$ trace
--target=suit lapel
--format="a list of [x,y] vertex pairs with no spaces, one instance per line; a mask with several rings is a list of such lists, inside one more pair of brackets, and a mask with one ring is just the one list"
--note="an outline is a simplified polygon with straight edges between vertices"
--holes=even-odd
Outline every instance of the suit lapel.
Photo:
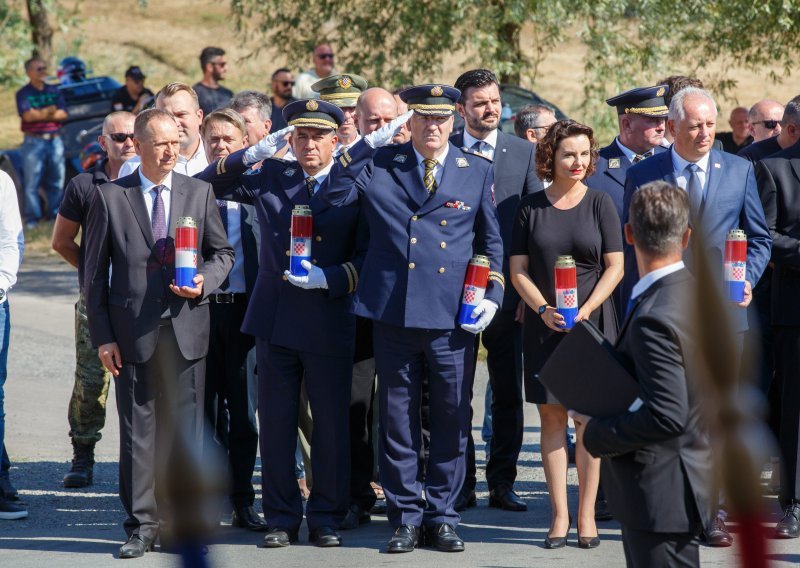
[[656,160],[660,171],[660,177],[673,185],[677,185],[677,179],[675,175],[671,152],[669,151],[655,155],[647,160]]
[[152,249],[155,245],[155,240],[153,236],[151,220],[148,214],[141,186],[137,184],[124,189],[125,195],[130,205],[137,222],[139,225],[148,247]]
[[[468,165],[471,160],[480,160],[481,158],[469,154],[465,154],[459,149],[451,145],[445,160],[440,184],[435,194],[426,201],[419,211],[420,214],[425,214],[443,205],[448,201],[460,197],[456,192],[467,184],[470,170],[469,166],[465,167],[459,167],[457,163],[457,159],[464,159]],[[480,202],[471,204],[466,205],[479,206]]]
[[319,197],[320,190],[321,190],[323,185],[327,185],[329,183],[330,175],[328,175],[310,200],[310,205],[312,213],[315,216],[320,214],[326,210],[329,206],[326,202]]
[[720,181],[724,174],[725,165],[718,151],[712,149],[707,166],[708,170],[707,174],[708,182],[707,190],[700,215],[701,219],[704,215],[705,210],[709,209],[713,209],[713,204],[720,186]]
[[186,198],[186,188],[180,174],[173,173],[170,200],[170,214],[168,234],[174,240],[176,227],[178,219],[184,215]]
[[305,182],[305,175],[300,165],[295,163],[288,167],[278,176],[281,187],[289,201],[294,205],[310,205],[307,188]]
[[392,169],[401,185],[418,208],[422,206],[428,198],[428,193],[425,188],[422,179],[418,166],[417,158],[410,142],[399,147],[397,152],[392,160]]

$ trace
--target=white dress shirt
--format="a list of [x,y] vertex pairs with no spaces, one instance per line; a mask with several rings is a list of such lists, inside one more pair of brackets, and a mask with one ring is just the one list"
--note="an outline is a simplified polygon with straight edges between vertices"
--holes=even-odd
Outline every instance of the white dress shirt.
[[670,151],[672,159],[674,174],[676,178],[677,184],[680,188],[686,190],[688,183],[688,178],[686,168],[689,164],[694,163],[698,166],[697,174],[702,188],[703,194],[705,195],[707,186],[707,182],[709,170],[708,169],[710,157],[710,152],[705,154],[698,162],[690,162],[678,155],[673,146]]
[[465,129],[463,134],[464,146],[472,151],[472,149],[475,143],[479,142],[483,143],[480,153],[490,160],[493,160],[497,144],[497,140],[498,136],[497,129],[493,130],[485,139],[481,140],[474,137]]
[[[632,150],[628,148],[623,144],[621,142],[618,137],[615,140],[615,142],[629,162],[634,163],[634,159],[638,154]],[[655,150],[652,149],[640,155],[647,157],[651,156]]]
[[[15,185],[9,175],[0,169],[0,289],[7,292],[16,284],[18,270],[22,260],[22,254],[24,247],[24,238]],[[0,303],[7,299],[7,295]]]
[[[449,149],[449,144],[444,145],[444,152],[435,158],[436,163],[434,167],[434,175],[436,182],[438,188],[441,184],[441,181],[443,173],[443,168]],[[425,158],[414,147],[414,152],[418,161],[418,170],[424,186],[425,167],[424,162]]]
[[[333,160],[331,160],[328,165],[313,176],[316,181],[313,191],[315,195],[317,191],[318,191],[322,184],[329,175],[333,165]],[[304,179],[307,179],[311,175],[304,171]]]
[[[159,184],[155,184],[144,176],[140,169],[137,169],[147,211],[152,225],[152,214],[155,197],[155,192],[152,188]],[[171,195],[172,173],[171,171],[160,185],[165,186],[166,190],[162,190],[161,195],[164,206],[167,232],[169,233],[169,227],[171,203]]]
[[674,263],[648,273],[635,284],[632,290],[631,297],[631,301],[638,297],[656,282],[666,276],[684,268],[684,263],[682,260]]
[[346,145],[344,145],[339,142],[336,147],[333,154],[334,157],[338,157],[345,149],[349,149],[353,147],[356,143],[362,139],[362,135],[357,135],[353,142]]
[[[188,159],[179,154],[173,171],[190,177],[203,171],[209,165],[202,140],[201,140],[195,153]],[[132,157],[122,164],[118,177],[118,179],[131,174],[140,166],[140,158],[138,155]]]
[[241,205],[237,202],[229,201],[225,201],[227,208],[227,239],[233,248],[235,253],[234,264],[230,272],[227,277],[228,281],[228,285],[226,289],[218,288],[213,293],[227,292],[234,293],[246,293],[246,283],[244,265],[244,252],[242,244],[241,224]]

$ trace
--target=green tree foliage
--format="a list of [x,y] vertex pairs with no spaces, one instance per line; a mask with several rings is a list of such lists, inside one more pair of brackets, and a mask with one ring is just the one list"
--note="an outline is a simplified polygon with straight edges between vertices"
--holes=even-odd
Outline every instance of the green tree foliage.
[[27,79],[21,71],[23,62],[32,55],[32,46],[30,27],[19,6],[7,0],[0,0],[0,85],[16,85],[24,83]]

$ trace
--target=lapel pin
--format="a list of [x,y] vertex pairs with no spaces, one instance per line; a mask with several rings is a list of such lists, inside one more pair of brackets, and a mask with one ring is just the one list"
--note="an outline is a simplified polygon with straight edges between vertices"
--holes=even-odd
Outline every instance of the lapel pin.
[[618,158],[613,158],[608,160],[608,168],[611,169],[616,169],[620,168],[621,164],[620,159]]
[[456,158],[456,163],[457,167],[461,168],[465,168],[469,166],[468,162],[465,158],[459,157],[460,158]]
[[407,156],[403,154],[397,154],[393,159],[393,161],[401,164],[406,162]]
[[508,150],[505,148],[503,148],[502,151],[504,153]]
[[719,163],[714,163],[714,167],[715,169],[719,169],[721,168],[721,164]]

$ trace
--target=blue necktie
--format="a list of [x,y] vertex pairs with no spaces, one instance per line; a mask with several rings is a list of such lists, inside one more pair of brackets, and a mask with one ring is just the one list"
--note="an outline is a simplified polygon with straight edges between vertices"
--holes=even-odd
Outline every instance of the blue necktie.
[[692,225],[696,225],[701,212],[703,201],[703,192],[698,173],[699,167],[695,164],[690,164],[686,167],[687,181],[687,185],[686,190],[688,194]]

